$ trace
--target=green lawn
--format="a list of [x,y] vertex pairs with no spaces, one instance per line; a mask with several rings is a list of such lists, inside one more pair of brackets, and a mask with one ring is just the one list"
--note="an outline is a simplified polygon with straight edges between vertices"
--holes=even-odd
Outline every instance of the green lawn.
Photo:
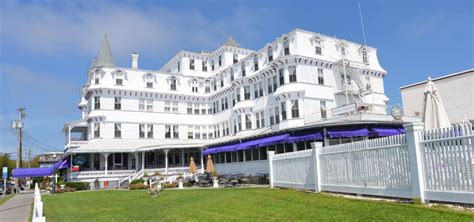
[[429,208],[419,205],[348,199],[321,194],[306,193],[298,191],[262,188],[248,189],[164,190],[160,198],[152,198],[144,191],[124,191],[116,190],[67,193],[51,196],[44,196],[44,214],[48,221],[197,221],[289,221],[299,220],[326,221],[409,221],[474,221],[474,214],[461,212],[438,208]]
[[5,203],[15,195],[13,194],[9,195],[8,194],[5,198],[1,198],[0,196],[0,205],[3,205]]

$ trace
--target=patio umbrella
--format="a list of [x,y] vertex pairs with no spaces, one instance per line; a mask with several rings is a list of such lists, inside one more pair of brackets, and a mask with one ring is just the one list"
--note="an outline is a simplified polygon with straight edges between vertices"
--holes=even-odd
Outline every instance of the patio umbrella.
[[193,174],[197,172],[197,168],[195,163],[193,157],[190,158],[189,173]]
[[423,120],[425,125],[425,129],[441,128],[450,127],[451,125],[440,95],[437,88],[429,77],[428,80],[424,93],[425,93],[424,108],[424,113]]
[[211,173],[215,171],[214,165],[212,160],[211,155],[208,155],[206,170],[209,173]]

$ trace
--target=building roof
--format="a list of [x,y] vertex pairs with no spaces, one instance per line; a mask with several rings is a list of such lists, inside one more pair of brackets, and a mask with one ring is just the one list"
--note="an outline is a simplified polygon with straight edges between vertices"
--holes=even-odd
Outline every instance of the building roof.
[[[435,82],[436,81],[440,80],[457,76],[470,73],[473,72],[474,74],[474,69],[470,69],[466,70],[450,74],[436,78],[432,79],[431,80]],[[426,84],[428,80],[424,80],[426,81],[423,81],[407,85],[400,87],[400,90],[412,87],[419,85]]]
[[223,44],[229,46],[240,47],[240,43],[239,45],[232,37],[228,37],[225,43]]
[[98,58],[95,61],[93,66],[100,66],[108,68],[112,68],[116,67],[111,50],[109,42],[107,35],[104,35],[104,37],[101,48],[99,54]]

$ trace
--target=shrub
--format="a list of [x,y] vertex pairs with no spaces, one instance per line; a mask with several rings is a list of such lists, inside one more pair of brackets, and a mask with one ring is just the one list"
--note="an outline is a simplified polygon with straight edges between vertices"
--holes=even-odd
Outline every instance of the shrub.
[[155,171],[153,174],[153,176],[160,176],[161,175],[159,171]]
[[193,185],[193,183],[191,182],[184,182],[183,185],[185,187],[192,187]]
[[130,185],[139,184],[144,184],[145,181],[142,179],[137,179],[133,180],[130,184]]
[[76,190],[88,190],[89,188],[89,183],[85,182],[65,182],[64,184],[66,187],[73,188]]
[[167,183],[162,186],[165,188],[175,188],[179,185],[175,182],[171,183]]
[[148,186],[143,184],[144,183],[139,183],[137,184],[131,184],[129,187],[130,190],[135,190],[148,189]]

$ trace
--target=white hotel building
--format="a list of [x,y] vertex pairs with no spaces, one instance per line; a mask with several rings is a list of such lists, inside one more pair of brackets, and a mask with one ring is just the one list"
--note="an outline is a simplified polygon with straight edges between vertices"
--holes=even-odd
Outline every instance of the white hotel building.
[[[243,48],[230,37],[225,44],[211,52],[195,52],[181,51],[159,70],[143,70],[138,67],[138,54],[132,53],[131,67],[120,67],[115,64],[107,37],[104,38],[100,53],[88,71],[88,79],[81,91],[82,101],[78,104],[83,118],[65,124],[66,141],[65,152],[80,169],[76,172],[68,172],[68,179],[72,181],[92,181],[96,179],[114,181],[131,177],[135,178],[158,171],[162,174],[174,175],[186,171],[191,155],[202,170],[205,155],[211,154],[219,174],[251,174],[269,172],[265,152],[272,149],[278,153],[295,151],[310,148],[309,143],[318,140],[331,144],[386,135],[380,129],[399,132],[403,121],[394,119],[386,113],[387,98],[384,93],[384,78],[387,72],[380,66],[375,48],[300,29],[296,29],[277,38],[256,51]],[[269,141],[260,142],[262,138]]]

